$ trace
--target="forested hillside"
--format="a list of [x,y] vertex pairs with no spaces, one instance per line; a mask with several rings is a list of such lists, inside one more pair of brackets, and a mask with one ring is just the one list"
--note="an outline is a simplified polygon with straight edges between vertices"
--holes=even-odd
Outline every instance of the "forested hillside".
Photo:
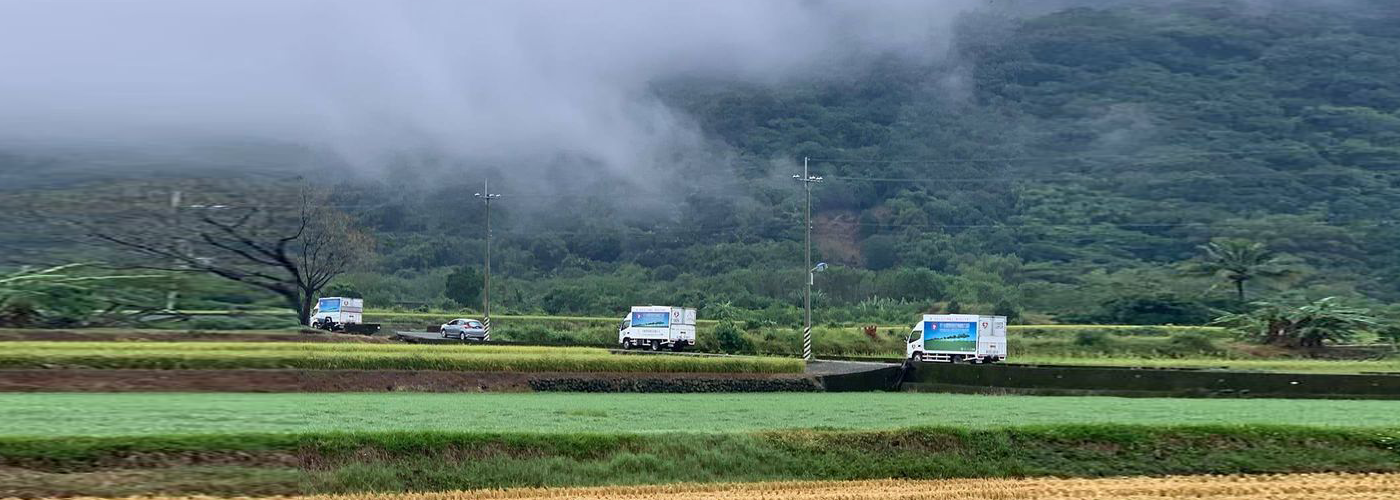
[[[703,132],[705,158],[657,167],[667,175],[621,182],[562,159],[546,179],[513,179],[505,166],[492,172],[505,196],[492,207],[496,233],[493,302],[506,311],[609,314],[639,303],[692,305],[712,317],[726,305],[795,318],[803,283],[800,173],[803,157],[823,180],[812,192],[817,259],[833,265],[817,278],[817,304],[828,319],[859,320],[864,316],[957,308],[1109,322],[1116,306],[1168,311],[1167,321],[1202,321],[1209,307],[1228,308],[1235,301],[1229,283],[1183,270],[1207,242],[1229,238],[1261,243],[1283,256],[1290,274],[1248,282],[1251,298],[1340,296],[1389,303],[1400,294],[1400,8],[1385,0],[1345,2],[1097,2],[1029,15],[992,9],[962,16],[947,55],[919,60],[893,55],[850,68],[831,68],[825,77],[761,85],[714,78],[654,81],[654,93]],[[454,305],[443,295],[445,275],[464,265],[480,267],[483,238],[479,175],[435,177],[430,169],[345,185],[347,209],[377,235],[380,255],[373,267],[343,278],[337,290],[361,292],[372,304]],[[532,190],[542,183],[569,189]]]

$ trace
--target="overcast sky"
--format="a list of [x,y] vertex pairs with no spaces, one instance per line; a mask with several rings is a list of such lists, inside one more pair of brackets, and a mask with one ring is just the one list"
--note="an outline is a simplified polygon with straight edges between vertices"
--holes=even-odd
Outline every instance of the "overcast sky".
[[685,118],[650,97],[649,83],[683,74],[765,83],[834,72],[865,55],[893,52],[920,59],[941,57],[951,19],[978,0],[592,0],[4,0],[0,10],[0,145],[170,144],[224,138],[272,139],[326,149],[354,164],[374,166],[396,152],[417,151],[472,160],[495,161],[564,154],[623,170],[654,161],[663,151],[699,140]]

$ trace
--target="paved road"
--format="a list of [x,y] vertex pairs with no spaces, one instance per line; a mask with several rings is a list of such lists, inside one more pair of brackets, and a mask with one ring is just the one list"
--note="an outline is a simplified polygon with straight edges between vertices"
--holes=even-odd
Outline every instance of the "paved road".
[[815,360],[806,364],[806,374],[819,376],[828,375],[835,375],[855,373],[878,370],[890,367],[898,367],[899,363],[861,362],[852,361],[820,360]]
[[428,340],[444,342],[450,341],[456,343],[461,342],[457,339],[445,339],[440,333],[413,331],[395,331],[393,334],[404,337],[409,337],[415,340]]
[[[877,370],[899,365],[896,363],[832,360],[815,360],[806,365],[806,374],[818,376],[845,374]],[[396,331],[397,336],[409,338],[414,342],[441,344],[461,344],[461,340],[453,339],[444,339],[437,333],[406,331]],[[727,354],[688,352],[632,350],[611,349],[611,352],[644,355],[672,355],[706,357],[719,357],[732,356]],[[484,343],[479,341],[467,341],[471,344],[479,344]]]

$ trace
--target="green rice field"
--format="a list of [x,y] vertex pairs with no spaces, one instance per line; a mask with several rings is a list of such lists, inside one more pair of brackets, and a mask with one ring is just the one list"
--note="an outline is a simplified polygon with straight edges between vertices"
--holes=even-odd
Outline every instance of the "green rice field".
[[1400,426],[1400,401],[1159,399],[1142,398],[997,396],[903,393],[647,394],[499,393],[435,394],[413,393],[366,394],[362,393],[308,394],[0,393],[5,418],[0,420],[0,436],[85,436],[393,431],[439,431],[559,433],[588,432],[732,432],[783,429],[888,429],[929,426],[981,429],[1006,427],[1092,424],[1187,425],[1240,425],[1277,424],[1325,427],[1376,428]]

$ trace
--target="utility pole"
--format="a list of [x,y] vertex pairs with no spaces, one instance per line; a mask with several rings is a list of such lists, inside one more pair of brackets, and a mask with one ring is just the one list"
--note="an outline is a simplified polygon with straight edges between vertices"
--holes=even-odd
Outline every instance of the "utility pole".
[[[183,198],[181,190],[171,190],[170,197],[171,223],[174,231],[175,252],[178,256],[175,262],[175,268],[186,271],[190,266],[188,261],[192,260],[203,263],[204,259],[196,256],[191,243],[184,233],[181,215],[182,209],[219,210],[230,208],[222,204],[211,205],[196,204],[192,205],[182,205]],[[177,275],[172,281],[171,287],[166,296],[165,312],[172,312],[176,310],[183,275]]]
[[[482,199],[485,205],[486,244],[485,249],[483,300],[483,313],[484,341],[489,341],[491,328],[490,311],[490,289],[491,267],[491,245],[492,235],[490,213],[491,200],[500,198],[501,194],[492,194],[489,189],[489,178],[484,183],[483,192],[474,194],[476,197]],[[466,335],[464,334],[461,339],[466,343]]]
[[[172,190],[170,194],[169,206],[171,211],[171,220],[175,233],[176,252],[182,255],[186,252],[186,247],[180,219],[180,207],[182,199],[182,192],[179,190]],[[167,293],[166,298],[165,311],[169,312],[173,312],[177,304],[179,292],[179,278],[172,280],[170,289]],[[185,266],[184,262],[176,260],[176,266],[183,269]]]
[[800,176],[795,175],[792,177],[804,183],[805,192],[805,265],[808,270],[809,278],[805,286],[804,303],[805,315],[803,335],[803,358],[809,361],[813,359],[812,342],[811,298],[815,272],[825,269],[824,264],[816,268],[812,268],[811,255],[811,191],[813,183],[821,182],[823,178],[810,175],[808,164],[809,158],[804,157],[804,173]]

